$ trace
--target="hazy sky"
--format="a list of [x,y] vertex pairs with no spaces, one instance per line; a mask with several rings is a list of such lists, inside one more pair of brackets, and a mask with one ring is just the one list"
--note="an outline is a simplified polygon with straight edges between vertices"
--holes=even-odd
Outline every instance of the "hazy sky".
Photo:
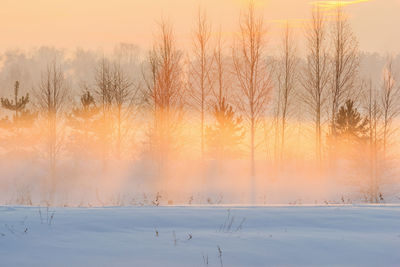
[[[109,49],[119,42],[134,43],[146,48],[152,42],[152,38],[156,28],[156,23],[162,16],[171,20],[174,24],[176,33],[182,45],[188,44],[197,9],[200,5],[206,8],[215,28],[221,26],[225,32],[232,32],[237,24],[239,13],[246,0],[0,0],[0,50],[17,47],[22,48],[28,48],[43,45],[50,45],[70,49],[76,47]],[[353,27],[359,39],[361,49],[365,51],[389,52],[400,53],[400,0],[357,0],[361,2],[347,7],[350,14]],[[310,0],[258,0],[258,7],[264,16],[273,36],[278,32],[279,24],[275,21],[284,19],[299,20],[309,17],[311,7]]]

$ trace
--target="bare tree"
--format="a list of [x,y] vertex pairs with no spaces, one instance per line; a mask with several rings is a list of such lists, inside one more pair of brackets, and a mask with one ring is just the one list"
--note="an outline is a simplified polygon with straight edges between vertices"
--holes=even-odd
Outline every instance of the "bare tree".
[[381,148],[381,139],[380,135],[379,124],[381,117],[381,112],[378,100],[377,92],[373,90],[372,80],[370,81],[368,87],[365,110],[367,114],[368,142],[369,153],[368,157],[368,161],[369,187],[367,190],[368,201],[373,202],[378,202],[379,200],[380,171],[379,164],[379,156]]
[[124,128],[125,122],[129,119],[132,112],[133,102],[135,100],[136,94],[138,90],[134,90],[133,84],[122,69],[118,63],[114,63],[112,71],[112,91],[114,106],[116,134],[116,155],[118,159],[121,157],[121,152],[123,140],[127,135],[129,129],[126,124]]
[[162,21],[159,25],[159,33],[149,57],[149,62],[151,78],[147,80],[147,89],[145,93],[145,97],[152,108],[154,122],[151,130],[150,137],[151,149],[159,166],[161,173],[164,168],[164,163],[168,160],[173,149],[177,147],[178,135],[183,112],[184,98],[183,84],[182,79],[181,54],[177,49],[175,45],[175,40],[172,27],[168,22]]
[[379,91],[374,89],[370,80],[366,101],[366,110],[368,121],[368,127],[369,131],[368,136],[368,172],[369,180],[368,187],[365,193],[368,201],[377,203],[383,199],[381,190],[382,184],[386,181],[385,177],[393,168],[391,164],[392,158],[389,153],[389,149],[394,143],[394,134],[397,129],[393,122],[400,113],[399,103],[400,97],[400,89],[396,82],[396,76],[394,71],[392,58],[389,58],[383,71],[382,84]]
[[206,141],[208,148],[208,152],[217,159],[218,167],[220,170],[224,162],[228,156],[232,157],[240,155],[239,147],[242,143],[244,135],[244,131],[241,125],[242,120],[241,116],[237,116],[233,106],[230,102],[232,102],[230,75],[232,74],[228,71],[227,60],[231,60],[224,55],[224,49],[221,31],[218,32],[216,43],[213,55],[213,70],[211,74],[212,89],[212,95],[210,103],[213,110],[212,115],[213,115],[214,123],[206,127]]
[[228,81],[226,76],[228,75],[225,58],[223,52],[224,51],[221,30],[220,30],[217,37],[217,44],[214,50],[213,73],[213,77],[212,81],[217,82],[217,86],[213,85],[213,95],[215,99],[214,104],[221,106],[224,98],[227,99],[228,97],[228,89],[230,85]]
[[316,158],[319,165],[322,159],[322,112],[326,102],[326,96],[329,83],[329,68],[328,55],[326,49],[326,34],[324,14],[323,13],[318,6],[313,9],[311,22],[306,29],[307,48],[306,69],[305,67],[304,79],[302,79],[302,83],[305,90],[304,100],[309,109],[310,113],[314,118],[315,130],[316,152]]
[[156,93],[157,95],[156,85],[157,87],[157,81],[159,69],[158,57],[155,45],[149,52],[147,61],[145,65],[146,67],[142,68],[142,75],[146,86],[144,87],[142,103],[144,105],[145,109],[148,108],[150,109],[150,113],[154,115],[153,124],[153,129],[156,129],[156,124],[157,120],[155,118],[155,114],[157,114],[157,106],[155,102],[157,98]]
[[[277,163],[279,158],[280,132],[280,126],[281,102],[282,88],[280,87],[279,80],[278,81],[278,86],[277,90],[274,90],[274,94],[272,98],[273,105],[272,106],[272,120],[270,124],[270,126],[268,122],[265,123],[266,143],[268,147],[268,138],[273,135],[274,139],[273,152],[273,156],[276,163]],[[278,163],[274,165],[278,166]],[[272,132],[273,130],[273,133],[269,133]]]
[[194,107],[200,111],[200,127],[201,149],[201,157],[204,157],[205,138],[204,134],[205,126],[205,115],[208,100],[211,90],[210,76],[212,68],[212,54],[210,51],[210,45],[211,27],[205,11],[199,8],[196,23],[196,27],[194,31],[193,49],[194,57],[190,65],[190,78],[189,76],[191,96],[194,102]]
[[385,158],[387,154],[387,150],[390,138],[395,130],[393,126],[393,122],[396,117],[400,114],[400,87],[396,83],[396,76],[394,72],[393,65],[393,59],[389,58],[384,70],[383,77],[383,81],[381,98],[382,120],[383,125],[382,126],[383,155]]
[[258,127],[265,114],[266,107],[269,99],[269,95],[272,88],[272,81],[269,66],[265,54],[265,39],[266,33],[262,18],[256,14],[254,1],[249,3],[247,12],[241,17],[239,26],[240,30],[239,35],[234,45],[232,56],[233,58],[234,71],[239,85],[241,95],[238,99],[238,106],[249,126],[250,136],[251,171],[252,183],[252,195],[254,198],[255,188],[255,155],[256,143],[255,138]]
[[95,88],[96,86],[95,92],[98,98],[99,98],[100,118],[97,131],[98,132],[101,149],[102,165],[103,171],[107,168],[107,164],[109,153],[113,126],[112,123],[112,110],[113,98],[112,75],[112,68],[110,63],[105,57],[100,61],[96,71],[95,81],[96,83]]
[[295,44],[294,36],[293,32],[290,27],[289,22],[287,22],[283,32],[283,37],[281,49],[281,55],[279,60],[278,75],[278,84],[279,96],[278,100],[279,102],[278,106],[280,109],[279,113],[280,117],[280,130],[278,134],[280,135],[280,159],[282,160],[284,157],[286,132],[288,116],[290,115],[291,107],[295,91],[297,79],[297,68],[299,63],[299,59],[297,57],[297,48]]
[[55,61],[49,64],[46,71],[42,75],[42,79],[36,92],[37,102],[46,124],[45,125],[46,155],[49,161],[50,183],[50,199],[52,199],[55,191],[57,179],[56,167],[57,161],[61,149],[63,133],[60,130],[60,124],[62,120],[62,113],[67,103],[68,89],[61,67]]
[[335,18],[332,31],[332,46],[333,52],[331,56],[333,69],[330,90],[330,130],[333,137],[335,134],[335,117],[339,108],[349,96],[355,85],[357,78],[359,64],[358,43],[353,33],[347,17],[343,10],[343,6],[340,4],[336,7],[335,14]]

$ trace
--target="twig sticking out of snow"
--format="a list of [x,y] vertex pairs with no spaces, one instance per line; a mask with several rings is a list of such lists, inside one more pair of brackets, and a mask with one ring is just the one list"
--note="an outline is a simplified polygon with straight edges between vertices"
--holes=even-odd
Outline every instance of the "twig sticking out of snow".
[[228,214],[225,220],[224,224],[220,225],[218,232],[231,233],[240,231],[243,227],[244,223],[246,220],[246,218],[243,218],[240,223],[236,228],[235,230],[232,229],[235,220],[235,216],[231,216],[231,213],[229,208],[228,210]]
[[54,219],[55,211],[53,211],[50,217],[48,224],[51,226],[53,219]]
[[156,227],[155,230],[155,236],[158,237],[159,235],[159,233]]
[[208,266],[209,262],[208,258],[208,254],[206,254],[202,253],[203,261],[204,265],[207,266]]
[[43,224],[43,219],[41,210],[39,207],[39,213],[41,224]]
[[[23,230],[17,229],[15,229],[14,225],[11,225],[11,226],[7,224],[4,225],[7,230],[12,234],[19,237],[25,234],[27,234],[28,230],[28,228],[25,224],[25,221],[22,221],[21,223],[23,226]],[[0,233],[0,236],[5,236],[5,234],[4,233]]]
[[[52,222],[54,218],[55,212],[56,211],[50,211],[48,205],[46,208],[46,224],[50,226],[52,225]],[[39,208],[39,213],[41,224],[45,223],[44,222],[44,217],[43,219],[41,208]]]
[[10,227],[8,224],[5,224],[5,228],[11,233],[15,235],[16,235],[16,233],[13,226]]
[[236,232],[240,231],[243,227],[243,225],[246,220],[246,218],[243,218],[241,222],[238,226],[235,231]]
[[220,266],[223,267],[222,255],[222,251],[219,245],[217,246],[218,252],[218,257],[220,260]]
[[219,229],[219,232],[227,232],[229,225],[231,226],[233,224],[234,216],[231,218],[231,216],[230,209],[227,210],[228,214],[225,220],[224,224],[221,225]]
[[175,231],[172,231],[174,242],[174,246],[178,245],[177,244],[178,239],[176,237]]

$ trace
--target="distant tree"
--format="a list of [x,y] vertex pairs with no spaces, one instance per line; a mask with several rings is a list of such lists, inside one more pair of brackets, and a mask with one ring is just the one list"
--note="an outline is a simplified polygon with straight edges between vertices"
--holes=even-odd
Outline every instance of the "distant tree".
[[111,83],[112,97],[114,118],[115,122],[114,124],[116,156],[118,159],[121,157],[122,149],[124,141],[126,141],[129,130],[129,127],[125,124],[130,118],[131,113],[134,100],[137,92],[128,76],[118,63],[115,63],[112,69],[111,74]]
[[57,62],[55,60],[50,64],[49,64],[46,71],[42,73],[42,79],[36,91],[37,103],[40,109],[44,124],[42,128],[43,132],[42,136],[45,144],[45,156],[49,163],[49,200],[52,201],[54,196],[57,182],[57,174],[56,169],[59,156],[62,149],[65,133],[62,129],[64,119],[63,115],[67,103],[69,91],[64,74]]
[[245,132],[242,126],[242,117],[238,116],[235,116],[235,113],[230,105],[225,102],[225,98],[223,98],[221,103],[215,104],[213,114],[216,120],[215,125],[206,127],[206,142],[210,152],[213,155],[219,160],[223,160],[228,156],[233,156],[238,155],[239,150],[239,146],[243,141],[244,136]]
[[367,152],[368,158],[366,164],[368,167],[364,169],[367,171],[368,178],[367,181],[368,186],[366,190],[366,196],[368,201],[374,203],[379,202],[379,196],[381,188],[381,178],[383,170],[382,162],[381,158],[382,154],[382,138],[380,129],[380,122],[382,118],[382,112],[381,108],[379,104],[378,93],[373,90],[372,81],[370,81],[369,84],[368,92],[365,96],[365,108],[367,115],[367,119],[368,123],[367,127],[368,131],[368,148]]
[[95,81],[95,94],[99,100],[97,101],[100,111],[100,118],[97,126],[97,134],[99,137],[100,146],[101,150],[102,166],[104,172],[107,168],[108,159],[110,155],[112,134],[113,129],[112,120],[113,114],[112,110],[113,98],[112,75],[112,68],[110,63],[105,57],[100,61],[96,70]]
[[18,97],[19,89],[19,82],[17,81],[15,82],[14,91],[14,99],[1,98],[1,103],[2,107],[11,111],[15,112],[14,118],[17,119],[20,112],[22,112],[25,108],[29,101],[29,95],[27,92],[26,96]]
[[372,202],[379,202],[383,200],[383,196],[382,189],[384,184],[390,183],[391,178],[396,175],[398,163],[393,149],[397,142],[396,134],[397,130],[396,121],[400,112],[400,87],[397,82],[397,76],[393,64],[393,59],[389,58],[383,70],[383,83],[381,88],[373,93],[371,84],[370,89],[369,98],[367,102],[367,107],[368,115],[371,121],[369,125],[369,153],[370,155],[368,164],[369,176],[369,187],[366,193],[366,199]]
[[[129,43],[121,43],[114,47],[114,49],[113,54],[117,62],[123,63],[121,64],[123,65],[127,65],[127,67],[131,68],[135,66],[137,64],[140,53],[139,47],[137,45]],[[135,70],[131,70],[132,72]]]
[[32,126],[37,117],[37,112],[32,112],[26,107],[30,101],[29,95],[27,92],[25,96],[19,97],[19,82],[16,80],[14,88],[14,94],[13,99],[1,98],[1,107],[13,113],[12,120],[7,116],[2,119],[0,125],[3,129],[7,130],[10,134],[3,143],[4,146],[8,147],[10,151],[16,152],[20,152],[23,147],[27,146],[31,146],[33,144],[24,144],[27,136],[22,133],[22,130],[28,128]]
[[391,145],[393,141],[392,137],[395,132],[397,127],[394,126],[393,123],[396,118],[400,113],[400,87],[397,83],[397,76],[394,69],[393,63],[393,59],[389,58],[383,72],[383,84],[382,86],[380,104],[382,112],[382,130],[383,152],[383,157],[388,156],[388,151],[389,145]]

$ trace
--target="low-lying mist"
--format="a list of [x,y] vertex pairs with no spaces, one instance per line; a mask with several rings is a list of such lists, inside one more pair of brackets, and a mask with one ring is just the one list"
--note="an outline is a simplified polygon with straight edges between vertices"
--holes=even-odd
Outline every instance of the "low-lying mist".
[[[63,118],[63,127],[57,127],[61,136],[57,143],[59,147],[54,167],[51,163],[48,136],[45,130],[46,124],[40,118],[29,129],[21,128],[20,132],[7,135],[3,132],[3,152],[0,162],[0,203],[11,205],[105,206],[145,205],[248,204],[343,204],[371,202],[372,188],[369,155],[363,146],[336,145],[319,165],[314,156],[313,136],[309,134],[309,127],[305,124],[298,130],[298,123],[290,123],[287,135],[287,143],[283,157],[274,153],[274,137],[267,143],[261,135],[258,139],[260,145],[257,150],[255,164],[255,176],[251,176],[251,164],[245,135],[242,142],[222,155],[210,147],[212,143],[207,142],[204,158],[200,158],[200,149],[195,141],[199,138],[193,130],[198,128],[200,124],[191,123],[180,128],[179,141],[175,140],[163,147],[163,154],[159,150],[162,146],[149,144],[151,130],[142,124],[129,125],[129,135],[125,135],[120,144],[121,148],[117,149],[116,132],[105,136],[103,130],[96,132],[74,131],[67,118]],[[386,165],[386,171],[381,171],[379,185],[380,202],[398,202],[398,180],[395,166]],[[255,190],[251,189],[254,178]],[[132,129],[143,133],[137,135]],[[305,133],[299,136],[299,132]]]

